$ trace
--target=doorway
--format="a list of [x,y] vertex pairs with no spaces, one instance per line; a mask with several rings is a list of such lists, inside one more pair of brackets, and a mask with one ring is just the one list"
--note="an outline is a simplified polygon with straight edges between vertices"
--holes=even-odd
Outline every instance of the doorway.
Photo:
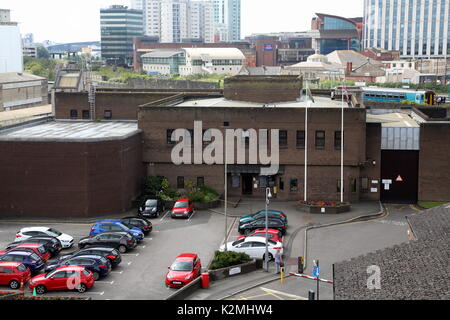
[[381,157],[381,201],[393,203],[416,203],[418,198],[418,175],[419,151],[393,150],[382,150]]
[[242,174],[242,194],[245,195],[252,195],[253,191],[253,175],[251,174]]

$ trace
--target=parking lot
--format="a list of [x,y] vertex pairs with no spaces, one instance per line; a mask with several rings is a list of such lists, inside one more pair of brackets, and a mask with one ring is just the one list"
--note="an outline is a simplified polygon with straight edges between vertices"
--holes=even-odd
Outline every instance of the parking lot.
[[[95,282],[94,287],[83,294],[76,292],[50,291],[44,295],[49,296],[88,296],[94,299],[137,299],[156,300],[165,299],[177,289],[167,289],[164,280],[168,268],[179,253],[192,252],[199,254],[203,267],[207,265],[214,253],[223,241],[225,236],[224,225],[224,216],[208,211],[197,211],[189,220],[171,219],[169,215],[164,215],[150,220],[153,225],[153,231],[134,249],[122,255],[122,262],[117,268],[113,269],[111,274]],[[63,250],[60,255],[68,254],[78,249],[77,244],[79,239],[89,234],[91,224],[77,223],[20,223],[12,221],[0,221],[0,248],[3,248],[14,239],[16,232],[25,227],[36,226],[48,226],[75,237],[75,245],[70,249]],[[31,290],[27,289],[27,294],[31,294]],[[9,289],[5,287],[1,289]]]

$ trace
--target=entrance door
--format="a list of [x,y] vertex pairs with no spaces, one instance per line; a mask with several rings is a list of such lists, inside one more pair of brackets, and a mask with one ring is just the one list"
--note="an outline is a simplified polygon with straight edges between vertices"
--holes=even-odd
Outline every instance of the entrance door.
[[252,195],[253,189],[253,175],[251,174],[242,174],[242,194],[245,195]]
[[391,150],[383,150],[381,154],[381,199],[383,202],[400,203],[416,203],[418,196],[418,167],[419,151]]

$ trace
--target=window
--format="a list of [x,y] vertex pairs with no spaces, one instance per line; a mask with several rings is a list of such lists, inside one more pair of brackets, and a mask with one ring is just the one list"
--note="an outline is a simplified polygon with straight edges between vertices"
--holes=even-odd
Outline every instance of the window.
[[356,193],[357,191],[357,181],[356,179],[352,179],[351,184],[351,191],[352,193]]
[[197,187],[200,187],[205,185],[204,182],[204,177],[197,177]]
[[335,149],[340,150],[341,148],[341,131],[335,131],[334,142]]
[[90,111],[88,110],[82,110],[82,119],[90,119]]
[[166,143],[169,145],[173,145],[177,142],[173,141],[172,140],[172,134],[174,131],[174,129],[167,129],[166,132]]
[[324,149],[325,147],[325,131],[316,131],[315,142],[316,149]]
[[303,130],[299,131],[297,131],[297,135],[296,139],[297,143],[296,144],[297,148],[301,148],[304,149],[305,147],[305,131]]
[[293,192],[297,192],[298,190],[298,179],[294,178],[291,178],[290,181],[290,191]]
[[78,118],[78,114],[77,110],[73,109],[71,110],[70,111],[70,118],[74,119]]
[[284,190],[284,179],[285,178],[281,177],[279,179],[279,188],[280,190]]
[[280,130],[279,133],[279,146],[282,147],[287,147],[288,145],[288,135],[287,130]]
[[177,188],[180,189],[184,189],[185,185],[184,181],[184,177],[180,176],[178,177],[177,178]]
[[104,113],[104,119],[112,119],[112,111],[110,110],[105,110]]

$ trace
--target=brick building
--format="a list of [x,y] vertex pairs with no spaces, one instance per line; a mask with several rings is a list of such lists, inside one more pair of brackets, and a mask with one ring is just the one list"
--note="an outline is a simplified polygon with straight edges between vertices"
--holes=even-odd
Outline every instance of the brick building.
[[[277,187],[277,197],[281,199],[298,200],[303,198],[304,187],[305,121],[306,101],[295,101],[299,98],[301,87],[301,78],[291,77],[236,77],[225,82],[225,98],[205,99],[186,99],[169,103],[162,107],[156,103],[141,107],[139,111],[139,127],[144,133],[144,162],[147,166],[147,173],[166,176],[173,187],[183,189],[185,180],[201,181],[222,193],[224,189],[224,165],[184,164],[177,166],[172,163],[171,153],[175,143],[169,139],[174,129],[181,128],[193,130],[195,121],[202,121],[203,129],[216,128],[223,132],[227,129],[280,129],[280,166],[278,174],[271,176],[260,176],[260,165],[231,163],[228,167],[228,180],[229,194],[237,196],[264,196],[266,186]],[[312,107],[308,109],[308,199],[340,200],[340,163],[341,104],[324,98],[316,98]],[[366,180],[379,179],[379,161],[366,161],[370,159],[379,159],[379,149],[366,150],[366,139],[377,140],[377,136],[366,137],[366,118],[364,109],[344,106],[344,130],[346,138],[344,146],[344,188],[345,200],[354,202],[363,199],[378,199],[378,193],[360,193],[362,177]],[[377,124],[370,125],[370,130],[377,130]],[[286,101],[281,102],[283,96]]]
[[83,122],[52,121],[0,132],[0,202],[0,214],[4,217],[27,217],[31,216],[68,218],[73,217],[85,217],[120,213],[129,210],[134,199],[139,196],[143,172],[141,134],[135,122],[109,122],[105,123]]
[[48,103],[48,84],[46,78],[25,73],[7,72],[9,73],[0,73],[0,112],[11,110],[44,105]]

